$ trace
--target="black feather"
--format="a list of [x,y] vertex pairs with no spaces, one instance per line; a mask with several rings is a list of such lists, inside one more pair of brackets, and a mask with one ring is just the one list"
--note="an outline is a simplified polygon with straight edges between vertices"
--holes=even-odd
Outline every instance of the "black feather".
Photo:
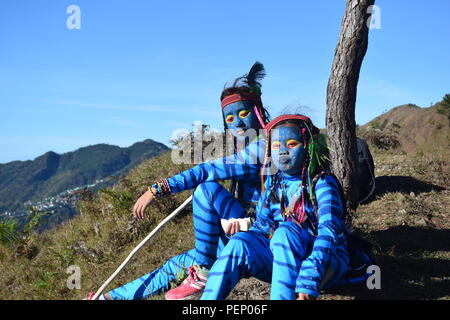
[[263,79],[266,75],[265,70],[263,64],[257,61],[254,64],[251,68],[249,72],[245,77],[245,82],[251,87],[256,85],[256,86],[260,87],[261,85],[259,81]]

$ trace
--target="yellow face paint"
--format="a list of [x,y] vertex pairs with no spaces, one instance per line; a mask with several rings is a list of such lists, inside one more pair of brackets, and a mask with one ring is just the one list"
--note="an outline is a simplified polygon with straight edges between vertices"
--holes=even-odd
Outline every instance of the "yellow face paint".
[[248,117],[251,113],[251,111],[249,110],[241,110],[238,114],[240,118],[242,118],[243,119]]
[[295,139],[290,139],[286,141],[286,146],[291,149],[293,149],[297,147],[302,145],[303,144],[299,141]]
[[271,148],[274,150],[279,150],[281,147],[281,142],[279,141],[276,141],[272,142]]
[[234,115],[230,114],[231,115],[226,116],[225,121],[228,123],[233,123],[234,121],[234,117],[235,119]]

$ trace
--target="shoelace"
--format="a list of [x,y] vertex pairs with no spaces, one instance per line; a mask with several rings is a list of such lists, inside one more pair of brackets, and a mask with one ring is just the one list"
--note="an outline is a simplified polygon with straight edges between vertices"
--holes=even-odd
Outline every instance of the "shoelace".
[[187,278],[189,282],[193,282],[201,280],[200,279],[197,273],[197,271],[194,266],[190,266],[188,269],[188,278]]

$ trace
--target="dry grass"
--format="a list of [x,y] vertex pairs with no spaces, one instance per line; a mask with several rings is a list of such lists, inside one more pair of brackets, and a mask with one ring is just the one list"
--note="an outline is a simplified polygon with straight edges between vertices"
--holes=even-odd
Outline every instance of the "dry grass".
[[[85,194],[85,200],[80,203],[79,208],[80,214],[73,219],[42,235],[33,234],[27,243],[14,244],[0,247],[0,296],[10,299],[79,299],[85,296],[88,291],[95,291],[112,273],[125,258],[136,244],[168,214],[181,204],[189,194],[185,192],[155,203],[150,209],[144,222],[137,222],[131,216],[131,210],[135,200],[145,190],[145,186],[162,177],[184,170],[186,166],[174,166],[170,161],[170,154],[166,154],[144,163],[124,177],[114,187],[95,195]],[[193,248],[192,221],[189,208],[173,221],[146,246],[142,250],[113,282],[109,288],[119,286],[158,267],[171,256]],[[68,290],[66,283],[68,276],[66,268],[74,264],[81,268],[81,290]],[[27,254],[28,251],[35,251],[34,255]]]
[[450,192],[449,188],[450,166],[448,154],[442,153],[424,155],[408,155],[404,153],[378,152],[374,155],[377,171],[377,189],[375,197],[368,203],[358,208],[355,224],[375,245],[377,256],[381,269],[382,289],[372,291],[363,287],[355,288],[341,288],[321,297],[328,299],[450,299]]
[[[160,178],[172,175],[187,168],[186,166],[177,166],[171,163],[169,153],[145,162],[120,180],[114,187],[96,195],[85,194],[85,200],[80,203],[80,214],[57,228],[41,235],[34,234],[25,242],[0,247],[0,296],[9,299],[80,299],[89,291],[95,291],[108,277],[141,239],[188,196],[187,192],[160,201],[152,205],[144,222],[135,222],[130,215],[134,201],[145,190],[145,186]],[[354,287],[327,292],[320,299],[450,299],[450,219],[449,205],[450,201],[449,180],[450,175],[448,155],[432,154],[424,155],[410,155],[400,152],[373,150],[377,171],[377,189],[375,197],[368,203],[358,207],[355,225],[375,243],[382,274],[382,290],[375,291]],[[110,285],[110,289],[124,284],[162,265],[168,258],[193,248],[192,221],[189,208],[166,228],[140,252]],[[234,299],[251,299],[268,298],[268,286],[252,279],[242,280],[230,297]],[[68,290],[66,283],[67,275],[66,270],[69,265],[78,265],[81,269],[81,290]]]

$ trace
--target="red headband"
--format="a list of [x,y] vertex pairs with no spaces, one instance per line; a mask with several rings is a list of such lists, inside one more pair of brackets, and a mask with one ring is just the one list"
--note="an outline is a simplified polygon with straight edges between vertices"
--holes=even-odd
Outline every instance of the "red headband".
[[221,102],[222,109],[223,108],[232,103],[239,101],[252,101],[256,103],[254,104],[260,105],[261,103],[260,96],[256,94],[252,93],[248,93],[242,92],[243,93],[233,94],[225,97]]
[[266,131],[268,135],[273,128],[273,127],[279,123],[286,120],[301,120],[307,123],[310,128],[312,135],[318,134],[320,131],[318,128],[314,126],[310,118],[305,116],[288,114],[287,115],[283,115],[276,118],[269,122],[266,126]]

